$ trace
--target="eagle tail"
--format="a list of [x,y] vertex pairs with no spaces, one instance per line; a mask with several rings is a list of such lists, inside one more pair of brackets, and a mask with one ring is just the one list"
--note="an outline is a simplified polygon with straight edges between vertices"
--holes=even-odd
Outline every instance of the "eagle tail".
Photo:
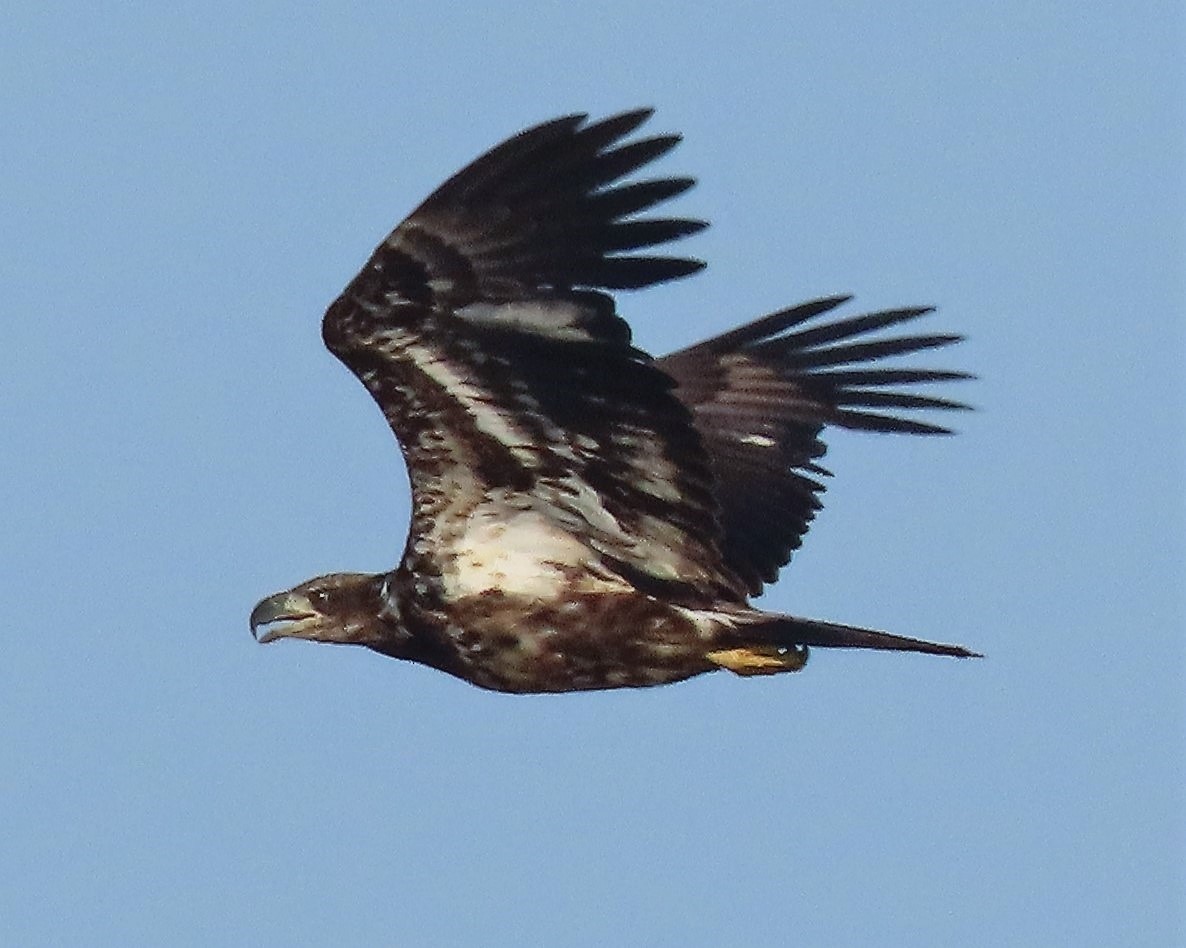
[[758,675],[800,670],[806,663],[809,647],[836,648],[854,648],[912,652],[965,658],[983,656],[964,647],[896,635],[881,631],[785,615],[770,615],[753,622],[748,622],[736,629],[738,645],[711,651],[707,656],[713,663],[742,675]]

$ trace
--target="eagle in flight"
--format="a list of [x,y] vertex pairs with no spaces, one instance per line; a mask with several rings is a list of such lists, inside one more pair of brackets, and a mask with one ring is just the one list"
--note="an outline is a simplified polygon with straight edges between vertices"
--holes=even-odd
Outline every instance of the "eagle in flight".
[[649,286],[698,272],[700,260],[648,254],[645,249],[700,231],[704,221],[639,215],[690,188],[691,177],[622,180],[673,148],[680,136],[630,137],[652,113],[644,108],[590,123],[586,114],[563,116],[514,135],[451,177],[390,234],[323,317],[324,344],[356,375],[378,404],[403,450],[412,490],[411,524],[402,562],[392,572],[324,575],[262,600],[249,617],[258,642],[289,638],[355,645],[435,668],[484,688],[508,692],[554,692],[659,685],[723,668],[745,676],[799,670],[811,646],[882,649],[971,657],[968,649],[767,611],[748,603],[788,563],[820,506],[826,426],[893,433],[948,433],[909,412],[965,407],[908,387],[967,378],[964,373],[883,364],[883,359],[950,345],[961,338],[950,334],[886,335],[879,330],[912,322],[931,310],[914,307],[836,318],[846,296],[821,299],[785,309],[658,359],[637,348],[610,292]]

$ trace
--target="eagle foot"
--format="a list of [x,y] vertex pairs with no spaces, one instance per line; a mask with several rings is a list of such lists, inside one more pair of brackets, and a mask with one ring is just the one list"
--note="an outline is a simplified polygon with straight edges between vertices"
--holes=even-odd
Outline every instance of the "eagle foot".
[[705,654],[708,660],[719,666],[742,676],[765,675],[799,671],[806,665],[809,650],[801,645],[789,648],[774,646],[755,646],[749,647],[715,650]]

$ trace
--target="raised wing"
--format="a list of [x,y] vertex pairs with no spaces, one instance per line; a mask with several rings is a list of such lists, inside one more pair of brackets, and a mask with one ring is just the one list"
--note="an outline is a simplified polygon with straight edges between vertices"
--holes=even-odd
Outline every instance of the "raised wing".
[[867,336],[930,313],[928,308],[905,308],[828,321],[819,319],[849,299],[835,296],[789,308],[660,359],[658,365],[679,382],[678,395],[693,411],[696,425],[710,455],[720,505],[725,561],[746,583],[752,595],[773,580],[799,546],[818,509],[828,471],[817,463],[827,449],[820,436],[825,426],[898,433],[947,434],[949,429],[900,413],[922,409],[963,409],[962,404],[897,388],[967,378],[965,373],[869,364],[958,342],[957,335]]
[[709,463],[688,410],[672,393],[673,382],[630,344],[630,331],[603,290],[646,286],[698,271],[698,260],[631,253],[702,229],[700,221],[635,216],[691,186],[689,177],[618,183],[620,179],[674,147],[679,136],[659,136],[621,144],[651,113],[643,109],[590,124],[578,114],[537,126],[510,139],[453,176],[394,230],[326,314],[322,332],[329,349],[357,375],[375,398],[402,446],[413,487],[413,520],[408,552],[417,573],[432,574],[437,558],[472,542],[483,515],[509,523],[519,514],[545,517],[550,529],[579,539],[619,576],[678,601],[740,600],[743,586],[723,565]]
[[520,302],[540,299],[581,287],[612,289],[641,287],[694,273],[704,266],[699,260],[623,253],[696,232],[707,224],[687,219],[637,219],[632,216],[690,188],[695,179],[680,177],[609,186],[672,149],[680,139],[678,135],[658,136],[618,145],[651,115],[651,110],[636,110],[590,125],[585,115],[570,115],[533,127],[495,147],[446,181],[392,232],[344,292],[342,298],[380,307],[415,303],[439,313],[451,313],[473,302]]

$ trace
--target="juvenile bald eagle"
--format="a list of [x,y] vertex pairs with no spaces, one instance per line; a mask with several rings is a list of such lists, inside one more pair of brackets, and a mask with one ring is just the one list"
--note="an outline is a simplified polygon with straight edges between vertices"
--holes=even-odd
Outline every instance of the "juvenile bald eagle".
[[703,221],[637,216],[692,186],[690,177],[621,181],[673,147],[679,135],[627,139],[651,114],[640,109],[590,124],[584,114],[562,117],[517,134],[451,177],[390,234],[327,312],[321,325],[326,346],[359,378],[381,408],[407,460],[412,492],[411,527],[401,564],[391,573],[323,575],[259,602],[249,620],[260,643],[286,637],[356,645],[442,670],[481,687],[510,692],[547,692],[657,685],[721,668],[747,675],[799,670],[810,646],[872,648],[969,657],[964,648],[759,610],[747,602],[791,559],[821,502],[825,426],[934,435],[948,430],[901,412],[964,406],[899,388],[964,378],[963,373],[881,365],[881,359],[949,345],[958,335],[868,335],[922,317],[929,309],[908,308],[843,318],[830,315],[847,297],[822,299],[780,311],[657,360],[637,348],[608,291],[638,288],[689,275],[704,266],[696,260],[635,252],[701,230]]

